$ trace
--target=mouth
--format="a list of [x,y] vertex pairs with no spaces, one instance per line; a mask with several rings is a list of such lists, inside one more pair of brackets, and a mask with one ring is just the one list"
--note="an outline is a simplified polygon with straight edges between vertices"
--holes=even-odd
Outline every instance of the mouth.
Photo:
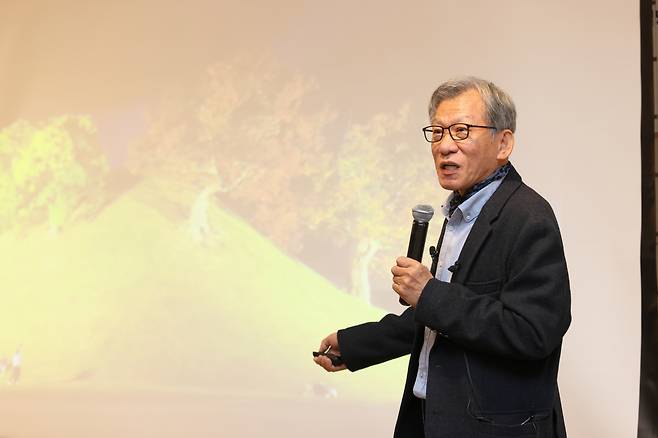
[[455,163],[451,162],[444,162],[439,165],[440,169],[444,170],[453,171],[457,170],[460,166]]

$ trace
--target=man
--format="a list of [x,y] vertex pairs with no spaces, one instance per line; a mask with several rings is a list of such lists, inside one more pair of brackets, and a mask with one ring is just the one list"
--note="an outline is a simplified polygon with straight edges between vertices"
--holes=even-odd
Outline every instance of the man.
[[341,330],[322,340],[319,349],[341,357],[345,364],[334,366],[328,356],[315,357],[316,363],[329,371],[357,370],[411,353],[406,383],[395,430],[395,437],[461,438],[468,437],[566,437],[557,384],[557,377],[562,338],[570,323],[570,291],[566,264],[558,225],[549,204],[525,184],[509,161],[514,145],[516,110],[508,95],[492,83],[476,78],[466,78],[446,82],[438,87],[430,100],[430,125],[422,130],[431,146],[439,184],[452,192],[442,209],[446,217],[436,263],[436,278],[424,265],[405,257],[399,257],[392,269],[394,291],[411,306],[400,315],[387,315],[380,322],[367,323]]

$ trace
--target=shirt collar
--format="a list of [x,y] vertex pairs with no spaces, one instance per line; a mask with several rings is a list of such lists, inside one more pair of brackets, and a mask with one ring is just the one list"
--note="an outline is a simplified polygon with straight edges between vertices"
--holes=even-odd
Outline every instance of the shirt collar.
[[[476,219],[480,215],[481,210],[489,199],[500,185],[504,179],[504,178],[492,182],[482,189],[475,193],[470,197],[459,205],[453,214],[453,216],[459,211],[465,222],[470,222]],[[443,215],[447,218],[449,217],[449,208],[451,199],[454,197],[454,192],[450,194],[441,207]]]

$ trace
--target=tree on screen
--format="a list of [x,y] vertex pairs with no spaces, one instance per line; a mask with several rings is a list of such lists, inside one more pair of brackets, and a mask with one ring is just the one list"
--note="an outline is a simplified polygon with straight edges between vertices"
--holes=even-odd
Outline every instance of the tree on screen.
[[350,241],[353,245],[350,292],[366,301],[371,302],[371,289],[370,285],[371,267],[375,265],[379,274],[389,275],[388,268],[394,263],[395,257],[406,254],[405,240],[408,236],[411,219],[410,210],[415,203],[428,202],[436,195],[436,186],[419,177],[431,167],[419,146],[419,141],[409,141],[410,136],[417,133],[409,126],[408,107],[404,106],[396,114],[378,114],[361,124],[355,124],[347,130],[346,137],[340,148],[335,174],[335,185],[321,211],[322,215],[317,217],[316,226],[326,227],[338,238]]
[[[184,220],[191,238],[202,244],[221,239],[222,230],[210,220],[209,213],[215,204],[238,214],[291,256],[299,256],[310,241],[320,241],[323,247],[351,251],[349,292],[371,302],[370,284],[372,267],[377,266],[377,275],[386,276],[394,258],[406,252],[411,206],[436,196],[436,185],[417,175],[425,171],[433,180],[430,154],[415,128],[411,129],[406,107],[395,113],[376,115],[365,122],[336,129],[335,113],[317,100],[317,83],[270,60],[242,58],[229,63],[217,63],[208,69],[195,93],[184,92],[185,98],[178,97],[163,103],[153,115],[148,136],[132,150],[131,162],[135,172],[145,176],[162,176],[174,185],[190,186],[192,193],[185,198],[187,213]],[[322,272],[322,265],[326,260],[312,253],[305,262]]]
[[242,58],[230,63],[217,63],[208,69],[195,96],[182,104],[177,100],[169,104],[163,104],[153,119],[148,137],[133,153],[132,164],[139,173],[167,175],[194,188],[195,194],[189,208],[188,228],[194,240],[203,241],[205,236],[219,233],[208,221],[208,207],[218,200],[236,212],[282,247],[293,252],[301,246],[305,209],[301,206],[311,203],[326,179],[324,164],[327,160],[324,131],[332,119],[331,112],[323,108],[309,109],[309,99],[316,86],[313,81],[300,74],[288,71],[272,61]]
[[20,120],[0,131],[0,232],[16,228],[23,229],[46,222],[52,234],[57,234],[65,224],[90,209],[97,208],[102,201],[104,186],[109,171],[104,153],[95,140],[95,128],[87,117],[62,116],[37,125]]

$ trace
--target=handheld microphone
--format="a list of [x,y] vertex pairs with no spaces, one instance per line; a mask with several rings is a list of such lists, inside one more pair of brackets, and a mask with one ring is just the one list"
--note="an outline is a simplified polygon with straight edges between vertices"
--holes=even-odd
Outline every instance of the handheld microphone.
[[[424,250],[429,223],[434,213],[433,208],[429,205],[418,204],[412,210],[412,214],[414,219],[411,231],[410,239],[407,256],[421,263]],[[399,302],[403,305],[408,306],[409,304],[400,297]]]

